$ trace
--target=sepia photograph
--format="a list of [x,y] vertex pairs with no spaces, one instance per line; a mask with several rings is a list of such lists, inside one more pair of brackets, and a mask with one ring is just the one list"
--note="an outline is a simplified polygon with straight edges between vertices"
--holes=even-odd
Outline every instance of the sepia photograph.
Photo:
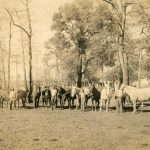
[[150,0],[0,0],[0,150],[150,150]]

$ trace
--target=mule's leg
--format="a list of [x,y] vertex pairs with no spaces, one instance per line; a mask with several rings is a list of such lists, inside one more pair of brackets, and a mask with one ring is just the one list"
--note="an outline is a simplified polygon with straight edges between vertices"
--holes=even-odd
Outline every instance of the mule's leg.
[[1,106],[3,109],[4,103],[4,98],[2,98],[1,101]]
[[47,103],[48,101],[47,106],[48,104],[50,108],[51,104],[51,101],[49,95],[47,98]]
[[100,111],[102,111],[103,101],[103,99],[101,97],[100,104]]
[[123,106],[124,108],[123,104],[124,104],[122,97],[119,97],[119,102],[120,108],[120,112],[123,113]]
[[39,107],[39,103],[40,97],[38,97],[37,100],[37,107]]
[[79,98],[77,96],[76,103],[76,111],[78,109],[79,105]]
[[53,97],[52,100],[52,110],[53,110],[56,104],[56,97]]
[[42,94],[42,97],[43,107],[45,103],[45,98]]
[[2,107],[2,98],[0,96],[0,107]]
[[49,104],[50,108],[52,104],[52,99],[53,98],[49,97]]
[[[18,104],[18,110],[20,106],[19,105],[19,99],[17,100]],[[23,98],[22,100],[22,105],[23,103]]]
[[14,107],[16,110],[16,100],[14,100]]
[[85,112],[86,100],[85,100],[83,104],[83,111]]
[[53,100],[54,102],[54,97],[52,97],[51,104],[51,108],[53,111],[53,102],[54,104]]
[[95,100],[95,111],[98,111],[98,101]]
[[12,110],[12,105],[13,101],[11,99],[10,101],[10,105],[9,103],[10,107],[10,110]]
[[144,102],[141,102],[141,108],[145,107],[144,106]]
[[48,107],[48,97],[46,95],[44,99],[46,100],[44,100],[45,102],[45,106]]
[[81,112],[82,110],[82,98],[81,100]]
[[119,108],[120,108],[119,102],[119,98],[118,96],[115,100],[116,104],[116,112],[120,113],[119,112]]
[[109,105],[108,107],[109,103],[109,99],[107,99],[106,104],[106,112],[108,112],[108,109]]
[[100,104],[100,100],[98,100],[97,103],[97,110],[99,110]]
[[57,104],[58,100],[57,102],[57,97],[55,97],[55,101],[54,102],[56,109],[58,105]]
[[92,98],[92,111],[94,111],[94,100]]
[[71,105],[74,109],[74,104],[75,96],[72,100],[72,103]]
[[25,107],[26,102],[26,98],[23,98],[23,107]]
[[69,98],[68,101],[68,107],[70,111],[71,108],[71,104],[72,98]]
[[63,95],[60,99],[60,108],[63,109],[63,104],[64,106],[63,102],[64,104],[63,100],[64,102],[64,98]]
[[136,100],[133,100],[133,114],[136,113]]
[[54,97],[52,97],[51,102],[51,108],[53,111],[53,109]]
[[38,98],[34,97],[34,108],[38,107],[37,106],[37,101],[36,103],[37,99]]
[[96,104],[96,100],[94,100],[94,107],[95,113],[97,109]]

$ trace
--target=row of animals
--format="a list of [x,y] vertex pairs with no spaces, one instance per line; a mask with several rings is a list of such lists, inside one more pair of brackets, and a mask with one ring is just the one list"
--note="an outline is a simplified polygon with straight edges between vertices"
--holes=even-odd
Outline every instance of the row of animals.
[[[105,108],[107,112],[108,111],[109,105],[111,100],[114,99],[116,102],[116,110],[123,112],[125,105],[130,102],[133,104],[133,113],[137,112],[136,111],[136,102],[138,101],[142,102],[146,100],[149,100],[150,96],[150,88],[139,89],[139,88],[128,86],[117,82],[112,86],[111,87],[109,82],[105,82],[101,89],[98,88],[93,85],[95,84],[91,84],[85,87],[79,88],[75,86],[74,86],[69,90],[65,90],[64,88],[60,87],[54,86],[50,88],[46,87],[43,91],[40,86],[34,86],[32,95],[34,104],[34,108],[40,107],[39,106],[39,102],[41,97],[43,104],[43,106],[50,106],[52,110],[57,107],[58,102],[60,104],[60,108],[63,109],[66,101],[68,101],[68,106],[70,110],[74,106],[74,102],[76,99],[76,109],[81,108],[81,110],[85,111],[88,101],[91,100],[92,104],[92,110],[97,110],[99,106],[100,107],[100,111]],[[28,94],[25,90],[13,91],[15,90],[8,91],[0,89],[0,103],[1,107],[3,107],[3,103],[4,101],[9,102],[10,109],[12,109],[12,105],[13,103],[15,108],[16,107],[16,103],[18,100],[18,108],[19,106],[19,101],[21,98],[22,102],[24,108],[27,98],[27,94]],[[102,106],[105,105],[105,107]]]

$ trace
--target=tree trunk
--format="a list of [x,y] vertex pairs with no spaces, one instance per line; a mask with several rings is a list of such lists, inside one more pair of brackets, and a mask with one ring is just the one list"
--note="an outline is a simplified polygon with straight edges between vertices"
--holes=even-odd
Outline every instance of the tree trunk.
[[[24,81],[24,85],[27,91],[28,88],[27,85],[26,69],[25,56],[24,48],[23,37],[23,32],[21,29],[20,33],[21,31],[21,39],[22,53],[22,59],[23,67]],[[21,25],[21,24],[20,23],[20,25]]]
[[10,89],[10,64],[11,50],[11,46],[12,32],[12,20],[10,20],[9,27],[9,45],[8,58],[8,83],[7,88]]
[[[24,40],[23,33],[22,29],[20,29],[20,30],[21,41],[22,53],[22,58],[23,70],[24,82],[24,86],[26,90],[28,90],[27,83],[26,70],[25,56]],[[19,13],[16,13],[19,21],[19,25],[22,26],[21,20],[19,15],[17,14]]]
[[31,36],[29,39],[29,90],[28,101],[31,102],[32,100],[31,101],[32,94],[32,92],[33,88],[32,90],[33,86],[32,83],[33,85],[32,80],[32,51],[31,40]]
[[37,57],[37,59],[36,62],[37,60],[36,65],[37,63],[36,70],[36,83],[38,80],[38,53],[36,57]]
[[16,60],[16,88],[18,91],[18,65]]
[[32,74],[32,31],[31,20],[29,8],[28,3],[28,1],[26,0],[26,5],[27,13],[28,21],[29,35],[31,36],[28,36],[29,40],[29,44],[28,42],[29,46],[29,90],[28,101],[31,102],[32,100],[31,101],[33,87]]
[[77,67],[77,87],[81,88],[82,86],[82,55],[79,54],[79,63]]
[[123,83],[127,85],[129,84],[128,81],[129,83],[128,76],[129,78],[128,73],[128,69],[127,56],[123,51],[122,47],[119,51],[119,56],[120,62],[122,73],[123,79]]
[[2,58],[2,68],[3,76],[4,84],[4,88],[5,90],[7,86],[6,83],[6,78],[5,74],[6,76],[5,69],[4,56],[3,49],[1,50]]
[[102,77],[101,76],[102,80],[102,84],[104,81],[104,67],[102,63],[101,69]]
[[60,75],[59,64],[58,60],[58,56],[56,56],[56,66],[57,78],[57,86],[59,86]]
[[138,76],[138,88],[142,87],[141,86],[141,67],[142,55],[142,50],[140,50],[139,63]]

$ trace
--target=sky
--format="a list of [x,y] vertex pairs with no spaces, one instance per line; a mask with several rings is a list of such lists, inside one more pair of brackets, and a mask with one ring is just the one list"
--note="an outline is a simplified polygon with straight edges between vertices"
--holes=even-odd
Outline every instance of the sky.
[[[45,47],[44,48],[44,43],[51,37],[53,36],[53,32],[50,29],[50,28],[52,24],[52,18],[54,13],[58,11],[58,8],[66,3],[69,3],[73,1],[74,0],[31,0],[31,3],[30,1],[29,5],[31,16],[32,27],[33,33],[32,42],[33,60],[33,69],[34,75],[37,65],[38,65],[40,67],[42,66],[42,62],[43,54],[47,51]],[[20,30],[15,27],[13,27],[13,34],[12,39],[13,37],[12,44],[12,55],[16,55],[16,52],[20,51],[21,53],[20,49],[19,44],[20,46],[20,40],[19,42],[17,41],[19,36],[20,36],[20,32],[16,32]],[[16,66],[13,62],[11,65],[11,76],[14,78],[16,78]],[[9,6],[6,0],[0,0],[0,4],[0,8],[4,6],[1,5],[2,3],[5,7],[9,7]],[[19,75],[20,73],[22,77],[23,69],[22,65],[21,63],[18,67]],[[14,0],[15,3],[11,4],[13,5],[17,5],[17,1]],[[37,64],[37,54],[39,63]],[[8,34],[4,35],[8,38]],[[27,70],[28,68],[28,60],[27,62]],[[0,9],[3,10],[3,9],[4,8]],[[3,11],[4,12],[6,13],[7,12]],[[40,69],[39,70],[42,72]],[[1,14],[1,10],[0,12]]]
[[[50,29],[50,28],[52,24],[52,18],[54,13],[57,12],[59,7],[64,4],[73,1],[71,0],[32,0],[30,4],[31,15],[33,31],[33,63],[34,73],[38,65],[40,67],[36,70],[38,70],[38,74],[42,74],[43,70],[42,72],[41,69],[38,69],[41,68],[43,64],[42,63],[43,54],[48,50],[44,47],[44,43],[51,37],[52,37],[53,33]],[[37,64],[37,56],[38,54],[38,59],[39,63]]]
[[52,18],[54,13],[57,12],[58,8],[62,5],[66,3],[73,1],[71,0],[32,0],[30,7],[31,9],[31,14],[33,26],[33,39],[35,51],[40,51],[41,54],[41,50],[44,50],[44,42],[48,40],[53,34],[50,29],[50,27],[52,23]]

